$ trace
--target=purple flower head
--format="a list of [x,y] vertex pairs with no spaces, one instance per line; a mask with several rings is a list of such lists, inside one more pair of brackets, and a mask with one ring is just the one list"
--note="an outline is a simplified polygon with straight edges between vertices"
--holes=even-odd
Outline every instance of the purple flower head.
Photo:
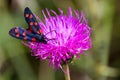
[[[44,22],[39,19],[40,20],[39,24],[45,36],[48,40],[47,39],[47,44],[35,42],[28,42],[27,45],[28,46],[30,47],[33,53],[33,56],[37,56],[35,57],[42,59],[40,60],[44,60],[48,59],[53,67],[58,68],[63,64],[69,63],[73,58],[74,57],[80,58],[79,57],[81,53],[82,55],[82,52],[91,48],[91,41],[90,37],[91,29],[88,25],[86,20],[83,14],[84,13],[81,13],[76,10],[74,10],[74,17],[72,14],[72,10],[70,7],[68,10],[68,15],[64,15],[62,10],[59,10],[60,12],[59,16],[57,13],[52,10],[48,11],[46,8],[47,13],[47,17],[44,12],[43,10],[42,12],[44,16]],[[55,15],[53,16],[51,16],[51,13]]]

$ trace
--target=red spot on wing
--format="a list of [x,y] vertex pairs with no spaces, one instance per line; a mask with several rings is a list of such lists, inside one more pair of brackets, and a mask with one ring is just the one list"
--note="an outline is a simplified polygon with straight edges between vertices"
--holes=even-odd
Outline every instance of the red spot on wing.
[[34,38],[32,38],[32,41],[35,42],[37,40]]
[[27,40],[27,37],[24,37],[24,40]]
[[33,16],[34,15],[30,14],[29,18],[33,18]]
[[18,29],[15,29],[15,33],[18,33]]
[[25,17],[28,18],[29,16],[29,14],[25,14]]
[[34,25],[37,26],[39,24],[36,22],[34,22]]
[[30,22],[30,26],[33,26],[33,22]]
[[16,37],[20,37],[20,34],[16,34]]
[[25,36],[26,36],[26,32],[23,32],[22,35]]
[[30,32],[34,31],[30,28],[26,30],[30,31],[28,32]]
[[40,34],[42,34],[42,30],[40,28],[37,33]]

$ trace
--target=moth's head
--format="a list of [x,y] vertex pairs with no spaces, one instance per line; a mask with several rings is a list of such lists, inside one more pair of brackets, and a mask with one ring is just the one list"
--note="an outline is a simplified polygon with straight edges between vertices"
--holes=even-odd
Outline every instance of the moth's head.
[[42,42],[45,44],[47,44],[47,39],[45,35],[43,35],[42,38]]
[[41,35],[36,35],[36,38],[38,42],[41,42],[45,44],[47,43],[47,39],[44,35],[40,34]]

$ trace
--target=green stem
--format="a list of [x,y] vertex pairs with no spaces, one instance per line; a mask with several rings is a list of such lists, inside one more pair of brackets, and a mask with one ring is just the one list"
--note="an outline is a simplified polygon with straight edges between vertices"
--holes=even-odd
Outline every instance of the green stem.
[[68,64],[64,64],[66,65],[63,65],[64,74],[65,78],[65,80],[70,80],[70,75],[69,68]]

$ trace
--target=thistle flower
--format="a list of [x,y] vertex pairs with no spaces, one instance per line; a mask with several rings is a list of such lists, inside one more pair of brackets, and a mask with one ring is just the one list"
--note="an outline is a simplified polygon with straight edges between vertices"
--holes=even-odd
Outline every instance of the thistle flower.
[[[74,57],[79,58],[82,53],[87,50],[91,48],[91,41],[90,37],[91,29],[88,25],[86,20],[83,14],[76,10],[74,10],[74,16],[71,14],[73,13],[71,8],[69,8],[68,11],[68,15],[64,15],[62,10],[59,10],[60,14],[58,14],[52,10],[48,11],[50,10],[46,9],[48,17],[45,14],[43,10],[42,12],[44,16],[44,22],[39,19],[39,24],[42,30],[45,35],[46,38],[48,39],[46,44],[39,42],[41,43],[35,42],[29,42],[25,44],[30,47],[33,53],[31,54],[34,56],[41,59],[41,60],[45,60],[48,59],[50,63],[54,68],[58,68],[62,66],[61,65],[69,63],[73,58]],[[53,17],[51,14],[51,13],[55,15]]]

